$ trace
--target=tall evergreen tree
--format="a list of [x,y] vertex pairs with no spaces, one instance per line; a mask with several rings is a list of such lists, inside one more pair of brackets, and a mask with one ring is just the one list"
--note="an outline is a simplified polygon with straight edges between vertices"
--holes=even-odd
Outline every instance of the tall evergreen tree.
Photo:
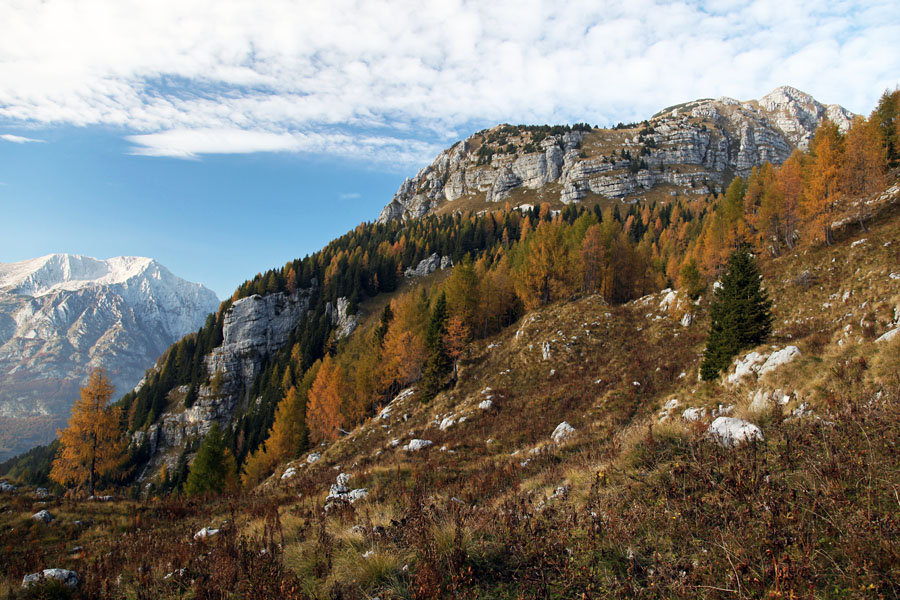
[[427,401],[434,397],[445,385],[447,377],[453,368],[453,362],[447,350],[445,339],[447,332],[447,325],[449,317],[446,295],[442,292],[438,297],[433,308],[426,336],[427,357],[422,380],[422,401]]
[[237,471],[235,458],[225,444],[224,436],[217,422],[209,431],[199,449],[190,469],[185,486],[185,492],[189,495],[200,495],[214,493],[221,493],[229,489],[234,489],[237,481]]
[[715,379],[721,371],[727,368],[732,358],[740,351],[761,344],[769,335],[772,323],[771,302],[762,286],[762,277],[754,259],[746,245],[742,245],[730,255],[726,270],[721,280],[721,286],[717,288],[710,308],[711,324],[701,369],[701,377],[705,380]]

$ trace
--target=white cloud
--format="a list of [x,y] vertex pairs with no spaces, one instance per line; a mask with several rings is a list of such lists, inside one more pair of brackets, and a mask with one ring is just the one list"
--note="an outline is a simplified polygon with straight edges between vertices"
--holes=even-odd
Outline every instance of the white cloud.
[[26,143],[41,143],[45,141],[43,140],[31,138],[10,134],[0,134],[0,139],[10,142],[15,143],[21,144]]
[[340,199],[345,200],[357,199],[361,198],[361,194],[357,192],[349,192],[347,193],[341,193],[339,196]]
[[893,0],[829,3],[786,3],[774,0],[695,2],[573,0],[563,4],[545,0],[438,0],[377,3],[358,0],[271,0],[265,3],[236,0],[118,0],[50,0],[40,3],[0,3],[0,82],[0,118],[12,122],[114,125],[126,129],[139,154],[191,157],[213,152],[326,152],[367,160],[420,164],[423,153],[445,144],[470,127],[497,122],[611,122],[643,118],[665,106],[703,96],[759,97],[779,85],[789,84],[858,112],[869,112],[883,89],[900,83],[900,16]]

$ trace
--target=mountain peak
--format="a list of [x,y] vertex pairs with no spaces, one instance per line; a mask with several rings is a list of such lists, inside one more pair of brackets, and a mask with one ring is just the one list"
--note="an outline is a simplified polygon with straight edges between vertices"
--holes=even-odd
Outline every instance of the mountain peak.
[[583,201],[605,202],[647,199],[664,200],[722,191],[734,175],[748,176],[752,168],[767,162],[777,165],[785,161],[795,149],[806,149],[820,123],[829,118],[844,132],[849,129],[853,114],[838,105],[825,105],[794,87],[780,86],[758,100],[740,101],[729,97],[699,99],[668,107],[641,123],[621,124],[608,130],[583,126],[522,126],[500,125],[479,132],[441,152],[431,164],[403,183],[378,218],[378,222],[421,217],[436,211],[485,210],[502,201],[537,205],[545,201],[558,206]]
[[152,268],[165,269],[150,257],[121,256],[103,260],[76,254],[56,253],[40,257],[12,263],[0,263],[0,290],[8,291],[20,295],[40,296],[58,291],[72,291],[92,286],[120,284]]

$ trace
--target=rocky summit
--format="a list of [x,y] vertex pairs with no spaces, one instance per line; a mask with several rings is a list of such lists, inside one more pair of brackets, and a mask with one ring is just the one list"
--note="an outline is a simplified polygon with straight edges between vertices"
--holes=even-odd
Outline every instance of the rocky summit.
[[88,372],[98,366],[106,369],[119,394],[135,386],[147,369],[172,342],[201,326],[208,313],[216,310],[219,302],[213,291],[177,277],[153,259],[140,257],[119,257],[103,260],[68,254],[56,254],[14,263],[0,263],[0,460],[53,438],[56,428],[65,424],[70,409]]
[[842,132],[848,130],[853,114],[838,105],[825,105],[795,88],[782,86],[758,100],[740,101],[730,98],[696,100],[664,109],[644,122],[605,129],[587,127],[534,127],[501,125],[477,133],[446,150],[412,179],[407,179],[381,213],[378,222],[421,217],[432,212],[480,209],[499,202],[545,202],[568,204],[594,198],[632,201],[657,195],[705,194],[722,189],[736,175],[747,176],[752,168],[768,161],[777,165],[785,161],[795,149],[805,149],[817,127],[826,118],[836,123]]

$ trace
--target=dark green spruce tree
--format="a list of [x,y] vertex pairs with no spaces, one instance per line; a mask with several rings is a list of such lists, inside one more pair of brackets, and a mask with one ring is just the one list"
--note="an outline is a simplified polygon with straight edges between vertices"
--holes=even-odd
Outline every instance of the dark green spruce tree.
[[447,329],[447,324],[449,316],[445,294],[442,292],[436,301],[431,316],[426,336],[426,349],[427,353],[422,382],[422,400],[427,402],[443,389],[453,366],[452,361],[447,351],[445,340]]
[[186,494],[191,495],[219,494],[236,486],[236,460],[226,445],[223,433],[217,422],[211,428],[204,439],[190,468],[184,489]]
[[725,273],[721,280],[721,287],[715,290],[710,309],[711,324],[700,372],[703,380],[713,380],[729,366],[733,357],[742,350],[751,348],[765,341],[770,333],[773,318],[771,312],[772,304],[762,286],[762,278],[755,260],[746,245],[742,245],[730,255]]

